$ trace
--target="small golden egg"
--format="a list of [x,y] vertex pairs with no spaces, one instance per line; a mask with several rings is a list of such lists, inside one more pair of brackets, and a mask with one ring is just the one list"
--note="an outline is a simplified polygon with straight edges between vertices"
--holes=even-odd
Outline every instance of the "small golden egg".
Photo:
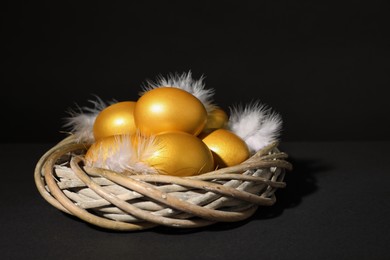
[[97,116],[94,123],[93,130],[95,140],[98,140],[104,137],[115,135],[126,134],[132,135],[136,132],[136,128],[133,114],[136,102],[132,101],[123,101],[121,102],[115,103],[103,109]]
[[202,102],[192,94],[184,90],[173,87],[159,87],[148,91],[141,96],[138,100],[134,110],[134,119],[137,127],[143,135],[153,135],[168,131],[181,131],[196,135],[202,131],[207,121],[207,112]]
[[146,161],[147,164],[157,170],[161,174],[179,176],[190,176],[205,173],[214,169],[213,155],[206,145],[200,139],[193,135],[183,132],[166,132],[155,136],[155,143],[156,147],[155,151]]
[[199,136],[202,140],[209,148],[212,152],[214,157],[215,167],[221,168],[236,165],[241,163],[245,160],[249,158],[250,152],[248,147],[244,140],[243,140],[238,136],[234,133],[228,130],[224,129],[218,129],[210,133],[206,133]]
[[222,109],[220,108],[216,108],[210,112],[207,117],[207,121],[206,126],[205,126],[203,131],[208,132],[209,132],[216,129],[223,128],[225,127],[228,121],[228,116],[226,112]]

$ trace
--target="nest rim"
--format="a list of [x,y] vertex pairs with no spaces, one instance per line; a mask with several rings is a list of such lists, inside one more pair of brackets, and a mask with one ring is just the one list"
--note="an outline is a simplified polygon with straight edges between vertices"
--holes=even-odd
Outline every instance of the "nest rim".
[[[59,159],[65,155],[73,153],[77,150],[87,150],[88,144],[78,142],[71,134],[48,150],[37,162],[34,173],[35,184],[42,197],[51,205],[64,212],[77,217],[90,224],[106,229],[122,231],[132,231],[152,228],[160,225],[181,228],[195,228],[207,226],[219,222],[235,222],[247,219],[254,214],[259,206],[271,206],[276,202],[275,191],[286,186],[284,175],[287,170],[292,170],[292,165],[287,161],[288,155],[277,148],[280,143],[274,142],[260,150],[244,162],[238,165],[223,168],[199,175],[182,177],[163,175],[125,175],[108,170],[83,166],[83,156],[70,155],[70,165],[77,178],[84,182],[86,186],[121,211],[140,220],[135,222],[115,220],[96,214],[80,206],[69,198],[59,186],[54,170]],[[217,194],[223,198],[233,198],[247,204],[243,210],[228,212],[215,208],[210,208],[206,206],[193,204],[160,190],[153,183],[173,184],[194,189],[203,189],[207,192]],[[127,201],[121,199],[107,191],[92,179],[96,177],[106,179],[143,196],[147,199],[174,209],[190,216],[186,218],[161,216],[137,207]],[[260,183],[269,189],[269,194],[256,194],[228,186],[223,184],[231,180],[237,180],[241,182]],[[257,176],[245,175],[243,173],[260,169],[272,169],[279,170],[278,176],[269,179]]]

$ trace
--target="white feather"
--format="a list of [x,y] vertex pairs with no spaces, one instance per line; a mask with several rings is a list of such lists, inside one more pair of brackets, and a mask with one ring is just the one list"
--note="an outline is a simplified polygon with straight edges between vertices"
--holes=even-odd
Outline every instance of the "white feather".
[[173,87],[181,89],[186,91],[190,93],[199,99],[205,107],[208,113],[213,110],[214,110],[216,106],[213,102],[213,96],[215,92],[214,89],[206,89],[203,81],[205,76],[201,76],[199,80],[195,80],[192,76],[191,70],[187,73],[180,74],[176,73],[174,74],[170,74],[165,77],[159,75],[155,81],[147,80],[145,85],[142,86],[142,90],[139,95],[143,95],[146,92],[152,89],[162,87]]
[[228,129],[235,133],[245,141],[252,154],[269,144],[278,140],[282,127],[282,120],[280,115],[258,101],[255,101],[245,106],[239,105],[231,108],[231,110],[228,125]]
[[146,138],[139,137],[136,145],[132,144],[131,137],[128,135],[115,136],[115,141],[111,147],[105,147],[99,146],[96,150],[92,150],[96,153],[91,156],[95,161],[86,161],[87,166],[108,169],[117,172],[122,173],[126,171],[148,174],[153,174],[158,173],[144,161],[156,151],[155,139],[153,136]]
[[70,128],[70,132],[76,137],[77,142],[83,142],[92,143],[94,142],[93,129],[93,125],[98,114],[105,108],[110,104],[117,102],[114,100],[108,103],[102,101],[99,97],[95,96],[96,100],[87,100],[94,106],[90,107],[78,107],[77,105],[77,110],[69,109],[68,114],[71,116],[64,118],[65,122],[64,127]]

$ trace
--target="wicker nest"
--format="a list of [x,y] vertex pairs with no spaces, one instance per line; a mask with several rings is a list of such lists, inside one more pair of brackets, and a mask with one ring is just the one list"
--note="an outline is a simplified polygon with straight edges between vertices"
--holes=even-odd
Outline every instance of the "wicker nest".
[[292,170],[292,165],[286,160],[287,154],[279,151],[277,142],[271,144],[258,152],[240,165],[224,168],[197,176],[181,177],[162,175],[129,174],[125,175],[104,169],[87,167],[84,163],[84,155],[89,145],[76,142],[73,136],[69,136],[53,147],[42,156],[36,166],[34,175],[36,186],[44,199],[59,210],[75,216],[89,223],[106,229],[130,231],[140,230],[162,225],[177,228],[195,228],[209,225],[219,222],[235,222],[250,218],[259,206],[272,206],[275,202],[275,191],[279,188],[284,188],[286,184],[284,180],[285,170]]

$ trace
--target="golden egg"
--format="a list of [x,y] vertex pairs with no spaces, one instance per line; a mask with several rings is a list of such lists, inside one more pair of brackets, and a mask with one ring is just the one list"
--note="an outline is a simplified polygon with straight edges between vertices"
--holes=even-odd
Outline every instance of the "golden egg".
[[153,144],[153,138],[146,138],[137,134],[131,135],[124,134],[126,135],[115,135],[101,138],[93,143],[88,149],[85,155],[86,166],[88,166],[109,169],[121,173],[128,170],[143,171],[151,169],[150,173],[155,171],[143,162],[143,158],[148,158],[154,149]]
[[212,153],[205,144],[200,139],[193,135],[183,132],[166,132],[155,136],[155,142],[156,148],[154,152],[146,161],[147,164],[157,170],[161,174],[179,176],[190,176],[205,173],[213,170],[214,165]]
[[107,159],[117,152],[119,148],[119,143],[123,140],[121,136],[106,136],[108,137],[103,137],[94,142],[88,149],[85,155],[85,158],[87,165],[102,168],[110,168],[107,164]]
[[202,131],[207,121],[207,112],[202,102],[193,95],[186,91],[175,87],[159,87],[148,91],[139,98],[134,110],[134,119],[137,127],[144,135],[151,135],[169,131],[181,131],[196,135]]
[[222,109],[220,108],[216,108],[210,112],[207,117],[207,122],[205,126],[203,131],[208,132],[215,129],[224,128],[226,125],[228,121],[228,116],[226,112]]
[[245,160],[249,158],[250,152],[248,147],[244,140],[243,140],[238,136],[234,133],[228,130],[224,129],[218,129],[210,133],[206,133],[199,136],[212,152],[214,157],[215,167],[221,168],[236,165],[241,163]]
[[95,140],[114,135],[127,134],[131,135],[136,132],[136,128],[133,114],[136,102],[132,101],[123,101],[121,102],[115,103],[103,109],[97,116],[94,123],[93,130]]

